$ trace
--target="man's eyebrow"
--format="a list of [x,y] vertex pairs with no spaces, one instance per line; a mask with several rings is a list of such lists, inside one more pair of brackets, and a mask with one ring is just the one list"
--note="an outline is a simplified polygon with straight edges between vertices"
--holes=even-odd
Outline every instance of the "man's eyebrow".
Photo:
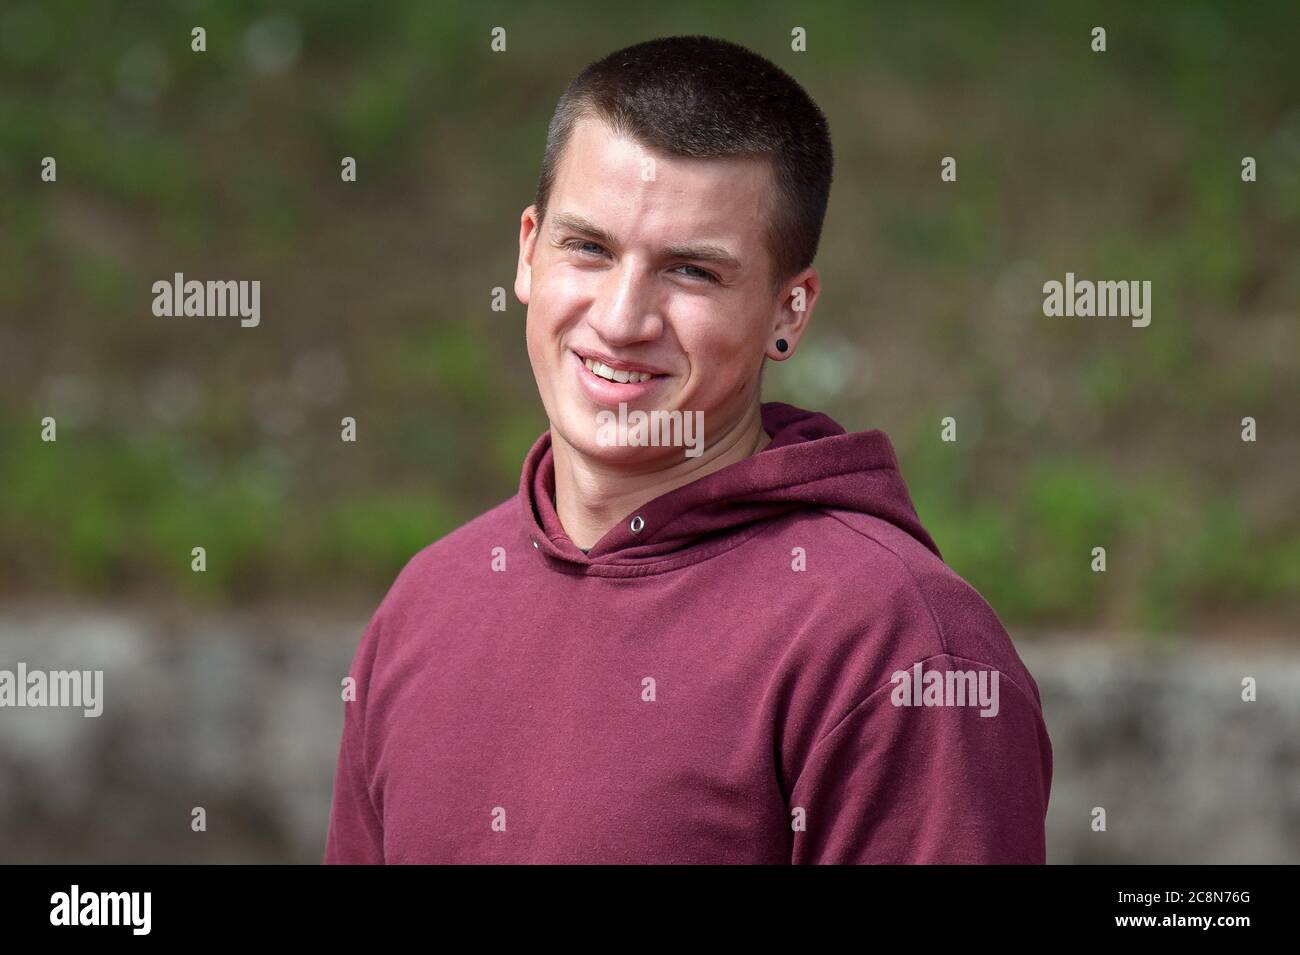
[[737,269],[741,267],[740,261],[726,249],[720,246],[704,244],[700,245],[673,246],[664,250],[666,255],[673,258],[679,258],[710,262],[722,266]]
[[616,241],[612,235],[580,215],[567,213],[557,213],[551,219],[551,229],[552,233],[567,231],[574,232],[588,236],[610,245],[617,245]]
[[[709,262],[721,266],[736,269],[741,269],[741,262],[727,249],[721,246],[710,244],[689,244],[666,247],[661,253],[667,257]],[[618,244],[614,236],[581,215],[569,213],[557,213],[551,219],[551,229],[553,233],[567,231],[584,235],[613,247]]]

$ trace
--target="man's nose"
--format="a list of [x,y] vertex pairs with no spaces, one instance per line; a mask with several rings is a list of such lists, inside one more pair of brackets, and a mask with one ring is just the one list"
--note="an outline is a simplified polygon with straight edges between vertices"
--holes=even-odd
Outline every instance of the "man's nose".
[[659,299],[653,275],[633,263],[623,262],[606,273],[602,286],[589,314],[588,322],[609,345],[622,345],[656,339],[663,330]]

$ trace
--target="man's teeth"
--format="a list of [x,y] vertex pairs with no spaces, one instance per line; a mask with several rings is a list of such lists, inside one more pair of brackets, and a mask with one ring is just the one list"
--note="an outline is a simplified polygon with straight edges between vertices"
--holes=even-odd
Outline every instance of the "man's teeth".
[[619,383],[637,383],[649,380],[654,375],[639,372],[613,369],[606,365],[591,359],[584,359],[585,366],[597,376]]

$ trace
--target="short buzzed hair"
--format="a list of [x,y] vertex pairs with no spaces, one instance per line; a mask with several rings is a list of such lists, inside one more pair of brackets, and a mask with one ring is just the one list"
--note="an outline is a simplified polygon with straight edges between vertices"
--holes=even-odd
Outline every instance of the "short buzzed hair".
[[695,158],[756,157],[768,160],[778,192],[769,206],[767,244],[773,263],[773,291],[814,261],[824,220],[832,178],[833,160],[828,122],[819,107],[793,78],[767,59],[733,42],[702,36],[680,36],[650,40],[619,50],[588,66],[566,88],[550,121],[536,199],[539,226],[543,222],[563,150],[580,118],[596,116],[618,134],[670,154]]

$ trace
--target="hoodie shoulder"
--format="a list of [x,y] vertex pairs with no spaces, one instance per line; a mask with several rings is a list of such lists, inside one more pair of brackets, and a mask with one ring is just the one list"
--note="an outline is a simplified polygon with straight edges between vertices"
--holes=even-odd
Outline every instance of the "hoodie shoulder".
[[518,500],[512,496],[416,552],[398,574],[384,600],[385,604],[404,602],[415,591],[423,591],[428,581],[454,578],[463,571],[467,559],[490,559],[492,546],[505,546],[518,532],[517,512]]
[[[1019,656],[999,616],[977,590],[920,541],[898,526],[869,514],[829,508],[821,513],[853,533],[860,543],[861,561],[837,562],[841,573],[856,574],[862,566],[873,567],[872,578],[881,584],[880,596],[891,613],[907,619],[911,653],[941,655],[994,667],[1019,684],[1024,691],[1038,702],[1038,689]],[[880,603],[869,601],[876,605],[854,608],[868,614],[880,612]],[[846,592],[862,591],[845,586]]]

